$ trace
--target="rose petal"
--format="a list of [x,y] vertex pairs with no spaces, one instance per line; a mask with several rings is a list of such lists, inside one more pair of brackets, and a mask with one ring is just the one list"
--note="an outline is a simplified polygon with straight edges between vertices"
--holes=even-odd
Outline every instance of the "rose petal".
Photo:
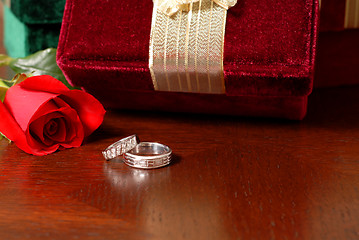
[[73,108],[76,110],[79,116],[84,128],[85,136],[89,135],[100,126],[103,121],[104,116],[106,111],[104,109],[101,103],[95,98],[91,95],[85,92],[78,90],[70,90],[72,91],[63,92],[59,97],[69,104]]
[[[58,148],[59,145],[64,146],[67,148],[73,147],[77,147],[81,145],[84,137],[84,134],[82,124],[75,110],[68,106],[58,108],[57,106],[52,109],[48,107],[54,105],[53,101],[49,101],[48,103],[43,105],[43,108],[40,108],[38,112],[34,114],[33,119],[29,122],[31,122],[27,131],[28,140],[31,147],[44,150],[51,149]],[[43,131],[47,123],[54,119],[61,119],[62,125],[60,132],[50,137]],[[50,146],[53,144],[55,146]]]
[[44,142],[39,139],[35,134],[31,134],[30,132],[26,132],[26,136],[28,143],[30,147],[38,152],[40,152],[44,155],[50,154],[58,150],[60,144],[54,143],[48,145],[44,144]]
[[38,144],[43,144],[46,146],[50,146],[57,142],[56,141],[48,137],[46,133],[45,128],[46,126],[49,122],[62,117],[62,114],[58,113],[56,109],[55,112],[48,112],[42,116],[36,119],[29,124],[29,126],[28,130],[31,136],[37,140]]
[[[53,100],[59,108],[71,108],[75,113],[76,111],[76,119],[78,119],[80,124],[81,124],[81,128],[80,126],[75,126],[72,124],[71,126],[67,126],[67,133],[66,140],[63,142],[68,142],[72,141],[74,137],[74,136],[78,136],[76,132],[82,129],[82,131],[80,134],[80,136],[84,137],[83,129],[83,125],[77,114],[78,114],[75,109],[72,108],[68,103],[61,99],[62,98],[56,97],[58,98],[54,98]],[[70,120],[66,119],[65,122]],[[81,143],[82,141],[84,139],[81,139]],[[64,117],[66,117],[65,115]],[[73,137],[71,137],[72,135]],[[70,137],[72,138],[69,138]]]
[[39,75],[41,76],[36,76],[30,77],[25,80],[19,84],[17,84],[21,87],[30,91],[48,92],[49,93],[58,94],[65,91],[70,91],[62,82],[51,76],[47,75]]
[[12,116],[9,112],[4,104],[0,101],[0,114],[1,118],[0,125],[0,132],[2,132],[7,138],[11,140],[21,149],[26,152],[30,154],[38,155],[42,155],[42,154],[30,148],[27,142],[26,137],[24,132],[20,127]]
[[43,117],[38,119],[32,123],[31,124],[29,129],[29,133],[32,138],[36,140],[36,143],[33,143],[30,145],[34,146],[35,144],[37,148],[40,148],[39,146],[37,145],[46,145],[42,147],[41,148],[48,147],[54,145],[54,141],[44,136],[44,125],[46,125],[45,120],[46,122],[45,117]]
[[64,148],[76,147],[80,146],[82,144],[84,137],[84,130],[81,122],[80,119],[75,110],[66,108],[63,110],[66,126],[67,132],[65,141],[61,143],[61,146],[66,147]]
[[49,137],[56,135],[58,131],[58,126],[59,118],[54,118],[56,119],[52,119],[48,122],[46,124],[44,127],[44,134]]
[[[60,149],[71,147],[76,147],[81,145],[85,134],[89,135],[102,123],[105,112],[102,105],[91,95],[81,91],[75,90],[68,90],[66,86],[56,79],[50,76],[36,76],[31,77],[12,87],[8,90],[5,99],[4,104],[0,103],[0,113],[1,117],[0,126],[0,131],[10,139],[20,148],[28,153],[36,155],[46,155]],[[46,126],[55,119],[59,119],[60,127],[55,134],[49,132],[49,126],[46,131]],[[43,115],[52,114],[49,118],[40,119]],[[61,118],[50,113],[60,112]],[[30,125],[36,126],[30,131]],[[66,129],[66,134],[64,135],[62,129]],[[49,101],[53,99],[62,99],[60,100]],[[52,101],[56,104],[47,104]],[[65,100],[69,103],[62,104]]]
[[61,118],[57,118],[52,120],[55,121],[56,125],[56,130],[48,130],[46,129],[45,135],[50,139],[57,142],[64,142],[66,139],[66,126],[64,118],[63,117]]
[[[69,105],[77,111],[85,131],[85,136],[89,135],[100,126],[103,121],[105,111],[101,103],[91,95],[85,92],[78,90],[70,90],[62,83],[58,80],[48,75],[44,75],[40,76],[36,76],[28,78],[19,84],[16,85],[9,89],[4,103],[16,119],[24,132],[31,117],[43,103],[47,101],[51,98],[55,98],[57,94],[61,94],[61,98],[65,100]],[[25,114],[13,114],[22,112]]]
[[[31,118],[31,119],[28,124],[27,128],[32,136],[37,138],[37,142],[42,143],[43,143],[47,146],[53,145],[53,141],[44,138],[44,132],[43,132],[45,124],[52,118],[61,117],[59,114],[54,116],[53,113],[57,111],[58,107],[52,99],[41,105],[38,110]],[[52,114],[50,118],[49,115]]]
[[[24,132],[27,128],[30,120],[33,116],[43,104],[48,102],[49,100],[58,96],[59,95],[51,93],[45,92],[36,92],[20,87],[22,85],[18,84],[8,89],[4,102],[4,104],[21,128]],[[26,82],[29,78],[23,82]]]

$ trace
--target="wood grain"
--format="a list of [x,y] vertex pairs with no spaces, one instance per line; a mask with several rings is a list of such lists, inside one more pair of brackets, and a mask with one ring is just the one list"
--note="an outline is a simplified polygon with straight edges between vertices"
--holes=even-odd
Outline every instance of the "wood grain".
[[[316,90],[311,97],[308,116],[301,122],[280,120],[206,115],[194,115],[144,112],[109,112],[106,116],[103,126],[90,137],[82,147],[63,151],[44,157],[31,156],[4,141],[0,141],[0,239],[7,239],[153,239],[359,239],[359,104],[358,87]],[[140,170],[131,168],[118,161],[105,162],[100,152],[114,141],[134,133],[143,141],[156,141],[170,145],[175,154],[174,163],[167,167],[154,170]]]

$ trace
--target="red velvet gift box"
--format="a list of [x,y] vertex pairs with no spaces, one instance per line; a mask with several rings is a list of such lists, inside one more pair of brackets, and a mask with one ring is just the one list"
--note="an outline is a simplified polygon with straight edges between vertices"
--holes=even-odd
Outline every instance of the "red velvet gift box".
[[226,94],[211,94],[155,91],[149,69],[149,45],[153,4],[151,0],[123,0],[119,1],[95,0],[67,0],[66,4],[58,49],[57,61],[69,81],[97,97],[105,106],[114,108],[226,114],[288,118],[293,119],[301,119],[306,115],[307,97],[311,92],[313,83],[313,71],[317,36],[318,0],[238,0],[238,4],[228,10],[225,34],[223,66]]

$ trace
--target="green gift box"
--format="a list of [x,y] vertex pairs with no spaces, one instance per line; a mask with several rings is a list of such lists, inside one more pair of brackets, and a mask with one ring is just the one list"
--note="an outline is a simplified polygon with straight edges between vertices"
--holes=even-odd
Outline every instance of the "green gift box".
[[58,43],[59,36],[64,8],[66,0],[40,0],[36,1],[32,0],[4,0],[4,44],[9,56],[14,57],[23,57],[40,50],[51,47],[56,48]]

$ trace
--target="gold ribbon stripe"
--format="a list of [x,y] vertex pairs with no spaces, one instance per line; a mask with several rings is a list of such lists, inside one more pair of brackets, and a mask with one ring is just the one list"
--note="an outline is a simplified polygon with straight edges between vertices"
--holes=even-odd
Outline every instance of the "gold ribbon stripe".
[[346,0],[346,10],[345,15],[344,28],[359,28],[359,0]]
[[196,2],[191,2],[184,8],[179,7],[177,12],[173,13],[173,10],[167,10],[168,15],[158,9],[161,4],[156,0],[154,4],[151,34],[150,41],[149,66],[155,90],[162,91],[194,92],[201,93],[215,93],[220,94],[225,92],[223,72],[223,49],[226,17],[227,9],[210,0],[200,0]]

